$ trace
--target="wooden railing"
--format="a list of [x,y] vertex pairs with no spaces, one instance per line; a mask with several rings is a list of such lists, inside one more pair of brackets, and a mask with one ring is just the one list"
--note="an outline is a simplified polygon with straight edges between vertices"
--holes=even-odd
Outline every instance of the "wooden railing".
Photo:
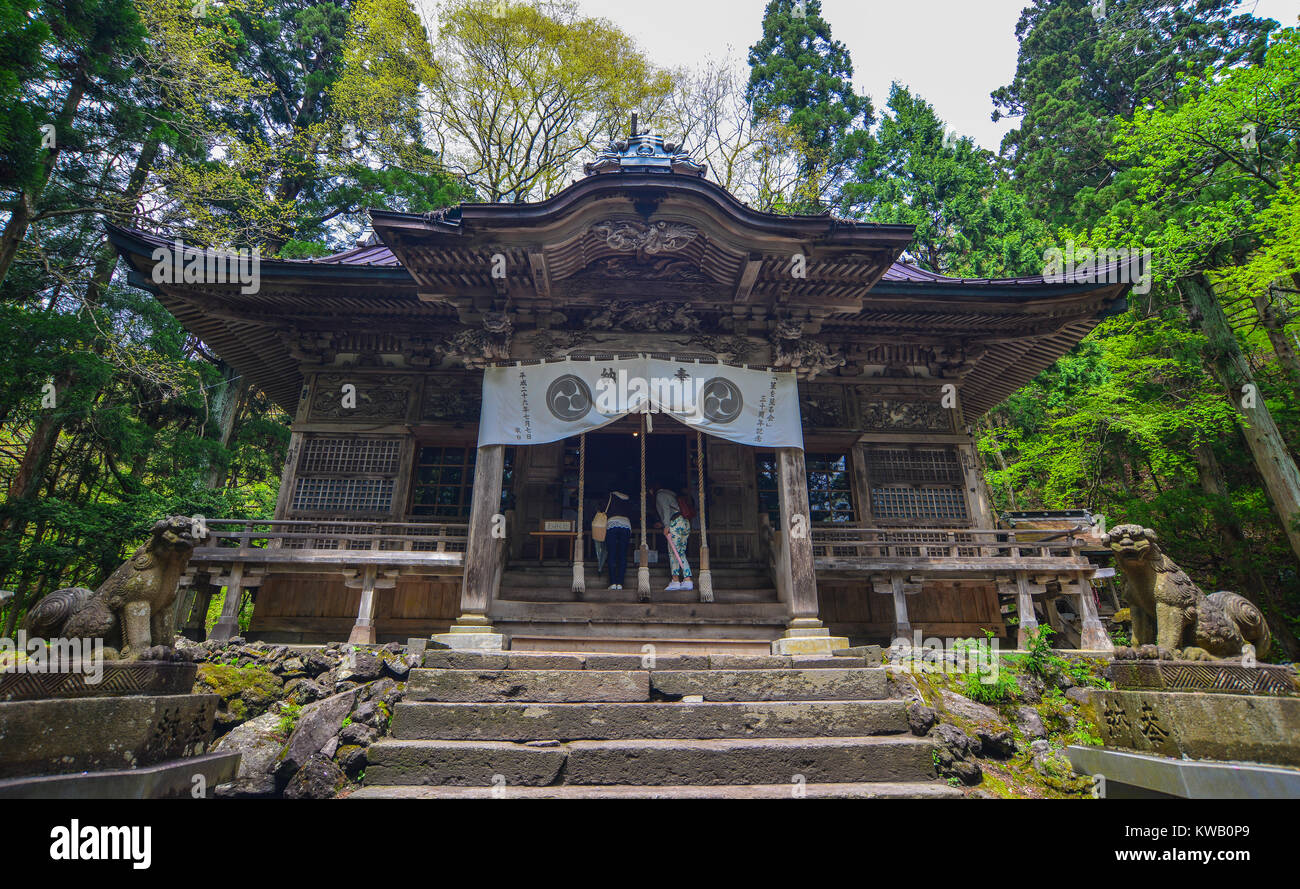
[[209,536],[204,545],[196,547],[193,558],[198,561],[227,560],[277,554],[276,561],[292,561],[300,554],[305,562],[312,557],[334,553],[367,554],[372,560],[386,553],[464,554],[469,526],[464,523],[404,523],[349,521],[208,519]]
[[1078,532],[1034,529],[868,528],[840,525],[815,525],[811,532],[814,557],[818,570],[906,570],[929,569],[937,571],[1060,570],[1085,570],[1091,567],[1082,553],[1083,539]]

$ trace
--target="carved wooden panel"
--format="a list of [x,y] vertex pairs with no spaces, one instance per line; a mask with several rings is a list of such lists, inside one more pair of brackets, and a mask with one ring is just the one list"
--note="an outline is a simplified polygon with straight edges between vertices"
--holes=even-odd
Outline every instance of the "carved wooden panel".
[[939,402],[883,400],[877,401],[868,400],[861,405],[863,430],[879,432],[922,432],[953,433],[956,410],[943,407]]
[[805,428],[832,429],[847,429],[856,428],[854,407],[844,385],[834,384],[800,383],[799,388],[801,419]]
[[[369,374],[317,374],[310,410],[310,420],[350,420],[365,421],[382,420],[401,421],[406,419],[413,383],[409,378]],[[345,386],[355,386],[355,404],[347,397],[353,390],[345,390]]]
[[432,375],[426,378],[420,413],[421,419],[427,421],[462,422],[477,422],[481,411],[482,378],[478,375],[462,376]]

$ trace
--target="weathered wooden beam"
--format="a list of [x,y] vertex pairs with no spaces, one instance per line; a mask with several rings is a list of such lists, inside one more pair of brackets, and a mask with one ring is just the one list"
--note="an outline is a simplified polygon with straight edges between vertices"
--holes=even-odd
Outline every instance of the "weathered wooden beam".
[[789,561],[790,614],[792,618],[818,618],[818,601],[815,570],[812,551],[810,509],[807,490],[806,470],[803,450],[795,448],[781,448],[776,451],[781,519]]
[[761,258],[751,257],[744,265],[732,300],[736,303],[747,303],[751,301],[755,284],[761,271],[763,263]]
[[231,567],[230,575],[223,584],[227,590],[221,614],[210,635],[213,640],[224,642],[237,635],[239,607],[242,599],[244,564],[236,561]]
[[373,644],[377,641],[374,620],[376,605],[375,589],[376,591],[377,570],[375,566],[371,565],[363,568],[360,582],[361,588],[361,595],[357,620],[349,636],[349,643],[358,644]]

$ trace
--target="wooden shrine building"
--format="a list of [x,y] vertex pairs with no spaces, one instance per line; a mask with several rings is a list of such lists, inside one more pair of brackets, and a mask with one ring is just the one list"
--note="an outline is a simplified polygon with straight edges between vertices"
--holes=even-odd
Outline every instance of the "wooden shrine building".
[[[273,641],[384,641],[453,631],[472,646],[627,651],[705,648],[735,652],[824,650],[832,637],[885,642],[899,634],[950,637],[1006,633],[999,596],[1019,605],[1022,630],[1033,625],[1034,596],[1077,596],[1085,647],[1106,647],[1079,539],[1068,532],[1026,537],[997,527],[978,468],[970,424],[1081,340],[1106,313],[1123,305],[1124,283],[949,279],[899,261],[912,229],[818,216],[778,216],[752,210],[715,183],[677,145],[637,133],[602,150],[583,178],[547,201],[519,204],[466,204],[430,215],[373,212],[374,237],[360,247],[315,261],[262,261],[258,288],[216,282],[155,283],[154,266],[178,249],[169,239],[114,227],[110,234],[136,285],[147,288],[193,333],[293,416],[292,434],[274,521],[209,517],[212,538],[192,559],[185,617],[198,633],[214,591],[256,591],[248,636]],[[481,444],[480,417],[492,369],[623,363],[655,358],[713,378],[747,367],[795,381],[802,447],[730,440],[663,415],[629,413],[559,441]],[[641,448],[648,478],[691,493],[701,481],[714,596],[703,602],[700,590],[666,592],[665,538],[649,530],[652,595],[640,602],[630,571],[626,590],[606,590],[585,525],[614,488],[632,493],[633,542],[639,542]],[[587,590],[579,598],[572,590],[575,531],[581,531]],[[230,595],[214,637],[234,634],[239,595]],[[696,529],[688,553],[696,565],[701,536]]]

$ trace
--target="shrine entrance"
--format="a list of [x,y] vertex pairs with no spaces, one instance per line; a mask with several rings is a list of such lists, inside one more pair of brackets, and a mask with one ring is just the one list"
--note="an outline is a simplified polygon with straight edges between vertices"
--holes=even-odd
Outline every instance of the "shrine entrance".
[[[656,484],[688,499],[694,512],[686,555],[696,580],[702,567],[703,522],[712,553],[710,577],[722,600],[775,598],[775,587],[767,561],[756,558],[759,540],[758,501],[753,488],[753,449],[702,435],[667,415],[652,414],[648,423],[639,415],[627,416],[585,436],[576,436],[554,444],[517,449],[513,497],[516,519],[510,535],[513,541],[502,584],[502,598],[509,598],[516,580],[531,588],[544,583],[555,587],[557,597],[573,599],[569,568],[577,560],[586,570],[583,600],[635,599],[626,595],[633,587],[641,537],[643,427],[653,431],[644,432],[646,537],[652,580],[650,601],[657,601],[667,583],[670,560],[652,489]],[[628,518],[632,531],[624,596],[608,589],[607,553],[590,535],[592,517],[606,510]],[[698,601],[698,592],[684,591],[673,600]],[[582,524],[581,553],[576,552],[579,520]],[[714,476],[714,463],[730,468]],[[749,484],[739,483],[742,473],[752,478]],[[627,501],[615,498],[614,490],[627,495]]]
[[[808,503],[796,378],[792,373],[642,353],[596,358],[502,365],[485,369],[477,464],[461,601],[463,616],[438,640],[455,647],[510,645],[519,648],[636,651],[646,645],[756,653],[836,645],[819,621],[811,546],[806,532]],[[589,530],[592,517],[607,505],[612,489],[629,494],[624,513],[632,525],[628,569],[621,588],[601,573],[602,559]],[[694,512],[685,553],[693,585],[673,583],[668,547],[651,493],[658,484],[692,501],[681,513]],[[761,521],[752,453],[770,449],[776,460],[781,527]],[[500,516],[505,447],[515,453],[504,535]]]

